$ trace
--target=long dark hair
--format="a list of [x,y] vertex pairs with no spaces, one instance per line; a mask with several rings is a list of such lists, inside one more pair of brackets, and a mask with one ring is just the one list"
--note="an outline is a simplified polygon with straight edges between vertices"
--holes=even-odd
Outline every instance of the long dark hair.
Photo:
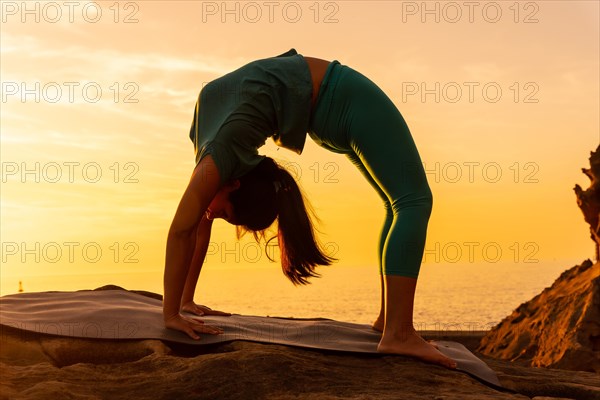
[[286,169],[280,166],[271,158],[265,157],[259,164],[248,173],[240,178],[240,185],[238,189],[230,193],[230,200],[233,206],[237,229],[237,235],[238,239],[247,232],[252,232],[257,243],[264,238],[266,242],[265,249],[268,258],[273,260],[268,252],[269,243],[276,237],[274,236],[267,241],[264,234],[277,218],[278,224],[277,238],[281,254],[282,269],[287,278],[291,280],[294,285],[311,283],[306,278],[321,276],[314,270],[317,265],[329,265],[336,259],[325,254],[316,238],[310,214],[315,218],[315,214],[310,205],[305,199],[296,181]]

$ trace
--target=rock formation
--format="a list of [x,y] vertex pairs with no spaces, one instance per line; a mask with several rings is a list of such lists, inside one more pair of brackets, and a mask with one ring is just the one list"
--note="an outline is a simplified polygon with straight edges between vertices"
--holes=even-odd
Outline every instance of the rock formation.
[[524,360],[532,367],[546,367],[594,372],[600,372],[600,263],[593,264],[589,259],[580,265],[563,272],[550,288],[545,289],[531,300],[522,304],[483,337],[477,350],[492,357],[513,361]]
[[547,367],[595,372],[600,373],[600,261],[598,261],[600,240],[600,145],[595,152],[591,152],[590,161],[591,169],[581,169],[591,180],[590,188],[584,191],[579,185],[575,186],[577,202],[590,226],[591,235],[596,245],[596,264],[588,259],[581,264],[563,272],[553,284],[529,301],[522,304],[483,337],[477,350],[486,355],[511,361],[524,360],[532,367]]
[[600,145],[595,152],[590,152],[590,156],[589,160],[590,164],[590,169],[582,168],[582,172],[590,179],[590,187],[584,191],[577,183],[574,188],[577,199],[577,203],[584,215],[584,219],[590,226],[591,237],[595,244],[595,253],[596,261],[600,261]]
[[[239,341],[220,344],[213,347],[177,345],[156,340],[96,340],[49,336],[3,327],[0,349],[0,399],[118,399],[125,398],[148,399],[230,399],[317,400],[384,399],[439,400],[459,399],[469,400],[532,399],[536,400],[561,399],[600,399],[600,383],[597,374],[550,369],[534,369],[520,363],[499,360],[475,353],[495,371],[506,390],[498,391],[479,382],[468,375],[400,356],[342,354],[270,344]],[[465,331],[445,338],[446,332],[431,332],[430,337],[436,340],[458,340],[474,351],[470,344],[476,345],[474,332]]]

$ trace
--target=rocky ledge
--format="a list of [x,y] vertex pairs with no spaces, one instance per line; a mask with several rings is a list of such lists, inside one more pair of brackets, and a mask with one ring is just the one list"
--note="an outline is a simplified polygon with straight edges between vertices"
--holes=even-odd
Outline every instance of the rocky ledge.
[[530,367],[525,357],[512,361],[498,360],[475,350],[487,332],[422,332],[426,339],[458,341],[463,344],[495,370],[506,391],[500,391],[487,386],[468,375],[402,356],[363,355],[311,350],[278,345],[239,341],[211,346],[194,346],[176,345],[155,340],[98,340],[67,338],[36,334],[3,327],[0,346],[0,398],[5,399],[39,399],[58,398],[113,399],[134,397],[138,399],[418,399],[549,399],[600,399],[600,380],[597,373]]

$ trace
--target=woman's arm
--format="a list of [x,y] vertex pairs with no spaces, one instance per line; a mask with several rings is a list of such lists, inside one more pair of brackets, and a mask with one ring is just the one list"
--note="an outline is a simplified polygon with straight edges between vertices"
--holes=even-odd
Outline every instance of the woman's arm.
[[208,315],[231,316],[231,313],[214,310],[206,306],[194,303],[194,298],[195,290],[198,280],[205,258],[209,243],[212,225],[213,220],[209,220],[204,214],[197,229],[194,254],[189,268],[181,300],[180,311],[183,311],[201,316]]
[[210,239],[211,231],[213,220],[208,220],[204,214],[197,228],[194,253],[190,265],[182,295],[180,307],[181,308],[186,304],[193,301],[196,287],[203,263],[204,263]]
[[197,227],[209,205],[220,187],[220,176],[212,157],[207,154],[194,169],[192,176],[180,202],[170,228],[167,239],[164,281],[163,316],[166,326],[175,329],[182,330],[192,337],[197,338],[194,330],[213,333],[203,327],[201,322],[182,318],[179,313],[182,294],[195,246]]

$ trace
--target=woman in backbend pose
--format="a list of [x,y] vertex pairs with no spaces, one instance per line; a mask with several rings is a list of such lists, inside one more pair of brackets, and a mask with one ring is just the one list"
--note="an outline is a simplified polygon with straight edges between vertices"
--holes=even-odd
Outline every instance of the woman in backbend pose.
[[195,288],[208,246],[213,219],[221,218],[237,226],[238,234],[249,231],[257,238],[264,237],[264,231],[276,220],[283,272],[295,285],[308,283],[307,278],[318,276],[314,267],[329,264],[334,260],[325,254],[315,238],[311,221],[298,185],[290,174],[268,157],[259,155],[257,150],[270,136],[280,146],[301,154],[308,133],[320,146],[337,153],[344,153],[362,173],[383,200],[386,215],[379,242],[378,252],[381,281],[381,310],[372,328],[383,333],[377,348],[379,352],[407,355],[450,368],[456,368],[456,362],[442,354],[435,345],[424,340],[413,327],[413,307],[415,290],[425,244],[427,227],[432,207],[432,196],[417,148],[406,123],[398,109],[379,87],[360,73],[338,62],[302,56],[293,49],[278,56],[254,61],[209,83],[201,90],[196,106],[190,137],[194,144],[196,165],[176,212],[168,234],[164,280],[163,316],[166,327],[182,331],[197,339],[198,333],[221,334],[221,329],[182,315],[180,310],[200,315],[229,315],[192,302]]

